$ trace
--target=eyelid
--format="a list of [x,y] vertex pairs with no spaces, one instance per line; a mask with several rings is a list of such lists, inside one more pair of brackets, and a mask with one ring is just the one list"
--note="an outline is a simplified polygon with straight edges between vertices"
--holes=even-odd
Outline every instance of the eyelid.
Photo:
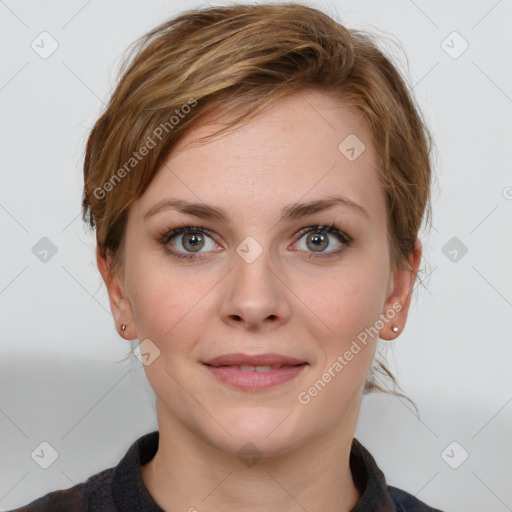
[[323,231],[333,235],[338,236],[342,238],[344,242],[348,243],[352,242],[352,238],[344,231],[336,227],[336,226],[333,222],[329,225],[314,225],[303,228],[297,232],[295,236],[300,236],[300,238],[306,234],[310,232],[319,231]]
[[212,231],[205,227],[201,225],[197,224],[192,225],[184,224],[177,225],[168,226],[161,231],[159,236],[158,241],[162,243],[168,243],[171,238],[173,238],[182,232],[188,232],[186,231],[194,232],[194,231],[206,234],[212,238],[214,238]]

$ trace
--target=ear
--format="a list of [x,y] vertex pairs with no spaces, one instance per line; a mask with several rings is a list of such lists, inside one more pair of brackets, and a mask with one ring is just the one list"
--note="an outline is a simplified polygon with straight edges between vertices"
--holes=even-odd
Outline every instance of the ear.
[[[383,313],[389,319],[387,323],[379,333],[379,337],[385,340],[391,340],[397,337],[404,329],[412,296],[413,288],[421,259],[422,251],[422,245],[420,239],[416,237],[414,249],[407,261],[403,262],[402,266],[391,274],[388,289],[388,296],[386,300]],[[399,328],[398,334],[392,331],[393,325]],[[395,317],[391,316],[390,311],[396,311]]]
[[[97,244],[96,249],[96,259],[98,268],[107,288],[111,310],[115,321],[116,329],[123,338],[128,339],[135,339],[138,335],[135,326],[132,309],[130,303],[125,294],[124,281],[124,271],[122,276],[112,273],[112,260],[111,255],[108,251],[105,257],[101,255]],[[124,333],[121,328],[123,324],[127,326]]]

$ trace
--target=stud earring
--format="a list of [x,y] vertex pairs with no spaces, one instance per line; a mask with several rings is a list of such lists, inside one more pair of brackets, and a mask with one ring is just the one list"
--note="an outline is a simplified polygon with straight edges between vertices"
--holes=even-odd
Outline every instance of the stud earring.
[[122,333],[124,333],[126,329],[126,325],[124,324],[123,323],[121,327]]
[[393,332],[396,333],[399,331],[399,327],[397,326],[393,326],[392,329]]

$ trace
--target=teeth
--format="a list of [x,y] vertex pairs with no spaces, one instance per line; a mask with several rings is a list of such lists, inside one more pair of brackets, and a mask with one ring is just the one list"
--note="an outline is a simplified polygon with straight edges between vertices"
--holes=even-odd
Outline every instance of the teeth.
[[257,366],[243,365],[241,366],[232,366],[232,368],[242,370],[240,371],[249,372],[254,372],[252,371],[261,372],[267,372],[280,367],[281,366]]
[[224,367],[228,367],[233,369],[242,371],[247,372],[251,372],[255,371],[260,372],[267,372],[273,370],[285,368],[292,368],[296,365],[283,365],[277,364],[279,365],[260,365],[256,366],[252,365],[223,365]]
[[272,366],[256,366],[255,368],[256,372],[267,372],[272,370],[273,369]]

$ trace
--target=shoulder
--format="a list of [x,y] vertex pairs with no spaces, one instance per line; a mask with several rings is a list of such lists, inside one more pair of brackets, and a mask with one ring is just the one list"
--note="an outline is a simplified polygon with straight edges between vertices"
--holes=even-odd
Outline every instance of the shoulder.
[[140,475],[140,466],[148,462],[155,454],[158,446],[159,434],[158,430],[144,435],[134,441],[117,466],[106,469],[89,477],[86,481],[71,488],[52,492],[20,508],[9,512],[114,512],[118,510],[141,510],[162,512],[160,508],[151,498]]
[[350,457],[350,465],[354,481],[362,493],[359,501],[356,506],[351,512],[387,511],[394,512],[443,512],[441,510],[428,505],[412,495],[401,489],[388,485],[384,474],[369,451],[354,437]]
[[84,510],[82,497],[83,493],[84,484],[82,483],[65,490],[60,490],[52,492],[10,512],[45,512],[50,510],[54,512],[66,512],[75,511],[80,512]]
[[407,492],[392,486],[387,486],[389,494],[393,501],[397,512],[444,512],[426,504]]
[[89,477],[86,481],[68,489],[53,491],[27,504],[9,512],[101,512],[114,512],[115,509],[110,490],[110,484],[112,475],[114,468],[109,468]]

